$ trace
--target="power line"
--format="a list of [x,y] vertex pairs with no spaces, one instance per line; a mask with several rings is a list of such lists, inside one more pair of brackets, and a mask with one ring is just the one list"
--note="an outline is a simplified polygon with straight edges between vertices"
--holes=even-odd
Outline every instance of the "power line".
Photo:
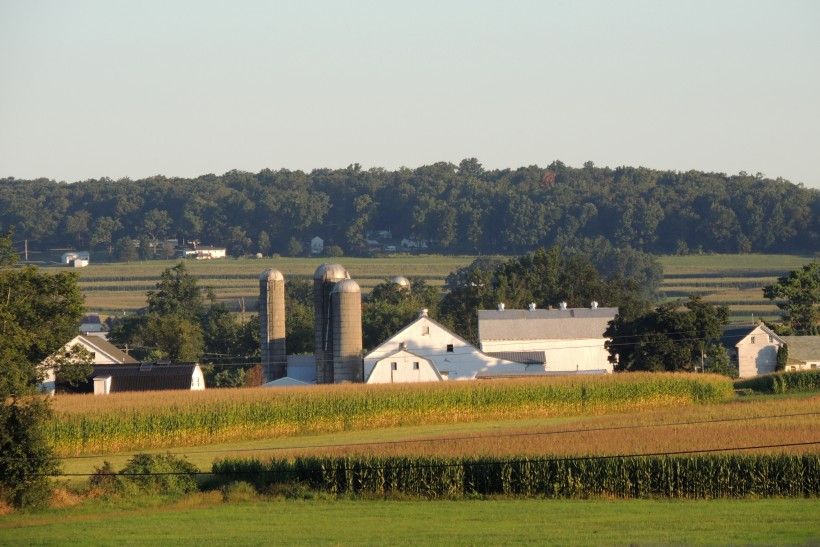
[[[476,435],[383,441],[378,441],[355,443],[321,444],[300,445],[285,447],[268,447],[240,448],[231,450],[217,449],[194,450],[182,452],[167,452],[173,455],[203,454],[227,452],[245,452],[282,451],[321,448],[354,448],[359,447],[458,441],[521,437],[545,436],[581,433],[653,428],[654,427],[669,427],[721,423],[818,415],[820,412],[803,412],[786,414],[732,418],[723,418],[711,420],[701,420],[646,424],[637,424],[622,426],[569,429],[550,431],[532,432],[502,433],[491,435]],[[68,456],[59,459],[65,460],[94,459],[106,456],[105,454],[93,455]]]
[[[415,469],[446,468],[465,466],[475,466],[500,465],[524,463],[540,463],[585,461],[650,457],[660,457],[721,452],[728,452],[775,448],[785,448],[820,444],[820,440],[802,442],[734,447],[726,447],[665,452],[623,454],[615,455],[582,456],[528,459],[524,458],[477,461],[464,460],[455,462],[434,462],[421,464],[417,463],[403,466]],[[263,474],[265,471],[254,471],[214,472],[196,471],[194,472],[165,472],[110,474],[112,476],[135,477],[189,475],[236,475]],[[106,473],[58,473],[54,474],[36,474],[40,476],[65,477],[86,477],[104,475],[110,475]],[[375,470],[384,470],[389,466],[364,466],[348,467],[340,469],[346,471]]]

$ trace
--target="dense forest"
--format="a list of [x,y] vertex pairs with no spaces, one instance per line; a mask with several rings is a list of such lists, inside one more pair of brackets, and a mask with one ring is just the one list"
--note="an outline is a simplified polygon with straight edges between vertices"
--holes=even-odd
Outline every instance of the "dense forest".
[[376,168],[365,170],[356,164],[344,169],[319,169],[309,172],[265,169],[257,174],[233,171],[220,176],[209,174],[194,179],[155,177],[138,180],[90,180],[72,183],[39,180],[0,179],[0,234],[13,228],[16,240],[27,239],[30,249],[68,248],[93,249],[96,260],[148,258],[170,251],[158,244],[169,238],[197,240],[204,244],[226,246],[233,256],[254,253],[304,254],[310,238],[318,234],[336,254],[365,255],[373,251],[367,240],[370,230],[390,231],[393,242],[403,238],[426,243],[428,253],[524,253],[541,246],[568,245],[603,237],[612,245],[656,253],[725,252],[815,252],[820,246],[820,191],[757,175],[662,171],[632,167],[600,168],[589,162],[577,169],[557,161],[545,168],[536,166],[486,171],[476,159],[465,159],[460,164],[442,163],[392,171]]

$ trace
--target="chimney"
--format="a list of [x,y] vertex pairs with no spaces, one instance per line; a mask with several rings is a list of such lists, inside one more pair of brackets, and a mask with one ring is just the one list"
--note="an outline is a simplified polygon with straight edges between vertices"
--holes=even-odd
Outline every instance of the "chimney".
[[428,315],[428,310],[429,309],[425,308],[420,311],[419,317],[427,317]]

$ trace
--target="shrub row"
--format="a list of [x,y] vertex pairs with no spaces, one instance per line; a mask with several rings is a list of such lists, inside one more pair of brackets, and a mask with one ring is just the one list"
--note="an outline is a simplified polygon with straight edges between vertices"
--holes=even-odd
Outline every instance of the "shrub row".
[[688,457],[634,457],[555,459],[491,459],[385,458],[299,458],[292,460],[225,459],[214,463],[212,471],[225,481],[240,480],[251,482],[259,489],[292,485],[305,485],[312,489],[337,495],[360,494],[459,498],[480,495],[500,495],[559,498],[617,497],[622,498],[721,498],[728,497],[817,496],[820,492],[820,454],[802,455],[715,455]]
[[632,373],[602,377],[531,379],[391,386],[327,386],[298,390],[213,390],[197,394],[160,392],[142,394],[140,401],[144,406],[126,410],[110,410],[85,396],[74,396],[78,407],[89,402],[88,411],[58,413],[50,428],[51,441],[62,454],[161,447],[236,439],[262,438],[290,434],[364,429],[379,427],[475,420],[489,416],[568,415],[623,411],[663,406],[724,401],[734,397],[732,383],[728,378],[712,375]]
[[780,372],[736,381],[734,386],[738,389],[751,389],[754,391],[762,393],[772,393],[779,394],[789,392],[810,392],[820,390],[820,369],[811,369],[802,371]]

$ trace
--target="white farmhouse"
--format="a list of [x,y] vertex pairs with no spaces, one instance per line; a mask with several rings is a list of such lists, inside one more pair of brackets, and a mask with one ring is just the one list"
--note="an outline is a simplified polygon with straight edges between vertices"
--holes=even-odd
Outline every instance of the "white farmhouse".
[[786,343],[788,350],[788,357],[785,370],[790,371],[794,371],[820,368],[820,336],[781,336],[782,340]]
[[40,363],[45,377],[39,388],[42,392],[54,395],[56,379],[53,362],[56,357],[67,354],[74,346],[80,346],[91,354],[93,365],[112,365],[135,364],[139,362],[103,338],[98,336],[78,335],[68,342],[53,354]]
[[478,310],[479,337],[482,351],[493,356],[527,364],[542,364],[548,373],[611,373],[613,369],[605,343],[604,334],[610,321],[618,314],[618,308],[600,308],[594,301],[590,308],[567,308],[565,302],[557,309],[537,309],[532,303],[527,310],[517,309],[506,310],[501,303],[498,310]]
[[381,383],[459,380],[471,380],[481,377],[496,377],[530,375],[544,375],[543,365],[528,365],[514,362],[485,354],[429,317],[423,309],[418,318],[364,357],[364,377],[366,383]]
[[721,342],[726,349],[732,362],[738,366],[738,373],[740,378],[747,378],[770,373],[775,371],[777,363],[777,353],[779,348],[785,344],[784,340],[766,326],[761,323],[754,325],[735,325],[724,328],[722,333]]

